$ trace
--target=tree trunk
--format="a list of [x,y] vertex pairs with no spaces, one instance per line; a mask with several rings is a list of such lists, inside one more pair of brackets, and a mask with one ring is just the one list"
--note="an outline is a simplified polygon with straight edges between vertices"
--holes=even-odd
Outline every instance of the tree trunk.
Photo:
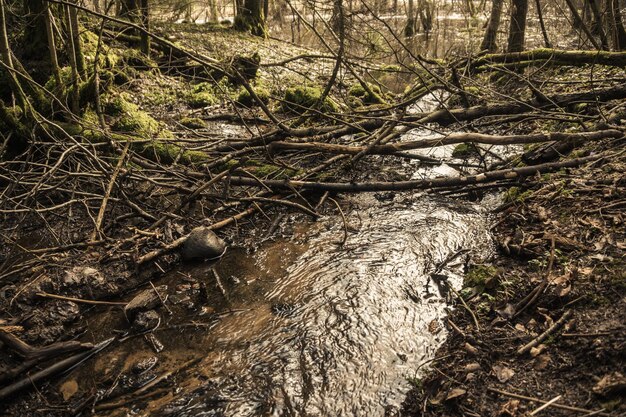
[[565,0],[572,14],[574,21],[575,26],[583,30],[589,40],[596,49],[603,49],[598,43],[589,29],[585,24],[582,19],[577,9],[572,0]]
[[69,25],[71,28],[71,32],[73,47],[75,55],[76,64],[76,68],[79,74],[83,79],[87,79],[86,70],[86,66],[80,38],[80,26],[78,20],[77,9],[73,7],[69,7]]
[[407,16],[407,20],[406,25],[404,29],[404,35],[409,38],[415,34],[415,30],[416,22],[415,13],[414,0],[408,0]]
[[588,0],[592,14],[592,18],[591,31],[592,33],[600,36],[601,42],[603,49],[608,50],[609,46],[607,38],[602,26],[601,14],[596,0]]
[[46,32],[48,40],[48,45],[50,60],[51,67],[51,71],[58,86],[62,86],[62,81],[60,75],[60,70],[59,66],[58,61],[55,38],[53,26],[53,17],[52,13],[48,4],[46,8],[45,18]]
[[72,84],[71,105],[71,109],[73,113],[78,114],[80,110],[79,99],[79,84],[80,78],[76,56],[76,47],[74,41],[73,26],[71,23],[71,8],[69,5],[65,5],[65,10],[68,32],[67,53],[70,63]]
[[504,0],[493,0],[491,12],[483,40],[480,47],[481,50],[486,50],[490,52],[494,52],[497,51],[497,34],[501,18]]
[[22,40],[24,47],[19,55],[27,59],[39,60],[49,56],[48,47],[48,42],[45,30],[45,21],[46,5],[43,0],[24,0],[24,6],[25,22],[24,35]]
[[[5,6],[5,0],[0,0],[0,60],[6,68],[2,68],[2,71],[6,71],[10,86],[14,96],[27,115],[29,110],[29,103],[13,71],[13,65],[6,27]],[[17,119],[14,113],[10,112],[4,105],[0,99],[0,120],[10,129],[14,131],[6,143],[6,148],[2,149],[2,156],[5,154],[14,155],[18,154],[25,149],[28,144],[27,139],[27,129]]]
[[552,48],[552,46],[547,33],[543,17],[543,13],[540,0],[535,0],[536,7],[539,21],[545,47],[548,48]]
[[528,0],[512,0],[512,5],[510,25],[510,29],[508,39],[508,43],[507,52],[519,52],[524,50],[525,35],[526,27],[526,21],[528,9]]
[[265,37],[267,34],[266,20],[263,11],[264,9],[263,0],[244,0],[242,5],[238,8],[234,26],[238,30],[251,33],[257,36]]
[[606,5],[608,32],[610,35],[612,47],[616,50],[626,50],[626,32],[622,20],[619,0],[606,0]]
[[[139,0],[140,9],[141,15],[141,22],[143,27],[146,31],[150,31],[150,17],[149,0]],[[140,48],[142,53],[148,56],[150,55],[150,36],[146,33],[142,31],[140,34]]]
[[217,7],[217,0],[209,0],[210,22],[215,23],[217,23],[219,19],[219,15]]

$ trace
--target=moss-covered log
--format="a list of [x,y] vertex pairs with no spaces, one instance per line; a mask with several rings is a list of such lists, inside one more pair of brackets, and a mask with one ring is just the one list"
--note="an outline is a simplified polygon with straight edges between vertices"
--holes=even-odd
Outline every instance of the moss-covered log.
[[576,50],[572,51],[543,48],[521,52],[498,54],[488,54],[471,62],[471,68],[477,71],[488,70],[490,65],[497,64],[507,64],[508,67],[518,64],[522,66],[551,64],[556,65],[580,66],[590,64],[619,67],[626,67],[626,52],[592,51],[584,51]]

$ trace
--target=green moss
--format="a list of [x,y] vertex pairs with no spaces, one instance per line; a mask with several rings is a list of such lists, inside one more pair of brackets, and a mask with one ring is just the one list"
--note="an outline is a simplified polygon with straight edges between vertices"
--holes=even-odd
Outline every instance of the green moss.
[[129,48],[124,51],[124,53],[121,58],[122,62],[126,65],[132,68],[146,70],[150,70],[158,68],[156,62],[136,49]]
[[479,95],[480,91],[481,90],[477,87],[473,86],[468,86],[464,88],[464,89],[467,94],[476,96]]
[[520,187],[511,187],[504,193],[504,202],[507,203],[524,202],[534,192],[531,190],[527,190],[522,192]]
[[359,82],[350,87],[348,94],[349,96],[358,98],[365,104],[380,104],[384,103],[382,96],[382,92],[379,86],[370,84],[368,82],[368,88],[371,90],[372,94],[369,94],[363,86]]
[[457,144],[453,150],[452,155],[455,158],[466,158],[476,154],[476,152],[475,148],[472,144],[466,143],[462,143],[464,144]]
[[[282,110],[286,112],[291,112],[301,114],[305,112],[317,104],[321,98],[322,92],[321,88],[309,87],[294,87],[286,90],[284,98],[284,101],[281,106]],[[334,101],[327,97],[318,109],[322,112],[338,112],[338,106]]]
[[137,105],[129,102],[124,97],[120,95],[109,100],[104,103],[104,112],[109,115],[117,118],[111,127],[115,130],[131,133],[135,133],[144,137],[151,137],[156,135],[162,130],[159,123],[146,112],[139,109]]
[[191,129],[200,129],[206,127],[206,124],[202,119],[190,117],[186,117],[181,119],[179,123],[184,126]]
[[396,65],[382,65],[379,70],[381,71],[388,72],[402,72],[402,68],[400,66]]
[[184,165],[191,165],[206,162],[208,159],[207,155],[203,152],[199,151],[189,151],[175,144],[167,143],[160,141],[153,141],[149,143],[137,144],[133,146],[133,149],[148,159],[155,160],[166,164],[170,164],[176,161]]
[[193,87],[191,91],[188,95],[187,100],[188,105],[192,108],[200,108],[213,105],[219,102],[215,96],[212,86],[208,83],[204,82],[198,84]]
[[496,278],[498,274],[498,270],[494,266],[488,265],[473,265],[470,269],[466,274],[464,278],[464,287],[476,287],[481,291],[487,288],[493,288]]
[[0,117],[0,131],[7,133],[11,131],[14,127],[20,124],[19,120],[22,116],[22,111],[20,107],[5,107],[4,103],[0,102],[0,105],[2,109],[2,113],[3,117]]
[[[248,91],[243,87],[236,98],[236,103],[246,107],[250,107],[258,105],[258,103],[252,97]],[[261,101],[265,104],[269,104],[271,94],[266,88],[259,86],[254,88],[255,93]]]
[[120,85],[124,85],[130,82],[131,78],[131,76],[127,73],[132,69],[128,68],[127,68],[123,70],[116,70],[113,72],[114,78],[114,84],[119,86]]

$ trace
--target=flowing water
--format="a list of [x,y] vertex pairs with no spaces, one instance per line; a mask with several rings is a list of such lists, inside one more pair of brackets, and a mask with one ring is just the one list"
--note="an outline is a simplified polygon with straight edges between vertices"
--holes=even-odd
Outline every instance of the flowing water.
[[[470,259],[477,263],[493,254],[486,206],[422,193],[369,193],[342,197],[343,215],[328,215],[314,221],[296,214],[284,219],[273,236],[250,236],[243,247],[231,247],[219,262],[180,266],[154,283],[168,287],[160,290],[170,313],[161,308],[161,323],[153,333],[156,342],[141,334],[132,335],[97,358],[92,368],[81,369],[97,380],[111,380],[109,390],[100,394],[112,400],[168,372],[175,372],[175,389],[144,402],[135,400],[130,407],[136,415],[169,416],[382,416],[400,405],[419,369],[432,358],[446,336],[444,321],[453,297],[445,286],[461,287],[464,264]],[[105,337],[98,329],[129,328],[121,311],[112,308],[91,318],[90,326],[95,342]],[[424,169],[412,160],[400,167],[408,177],[420,178],[448,174],[453,168],[447,165]],[[66,397],[68,387],[75,387],[81,376],[71,374],[60,383],[60,392]],[[157,366],[137,376],[137,364],[158,358]],[[437,99],[427,96],[414,111],[436,106]],[[432,154],[432,150],[415,151],[442,158],[450,157],[449,147]],[[434,134],[417,129],[406,135],[407,140]],[[125,416],[130,410],[123,408],[109,413]]]
[[[475,257],[486,256],[491,248],[484,215],[479,207],[458,205],[424,196],[403,195],[397,201],[382,203],[369,195],[352,201],[357,206],[347,220],[351,229],[346,244],[340,247],[344,225],[333,216],[310,226],[302,238],[306,248],[259,297],[260,301],[248,306],[248,310],[224,319],[206,335],[206,343],[216,347],[201,364],[210,385],[210,395],[196,398],[181,415],[197,416],[210,415],[247,416],[264,415],[341,416],[356,415],[383,416],[386,408],[399,405],[418,366],[432,357],[445,335],[441,328],[446,311],[446,297],[429,277],[437,266],[461,250],[468,250]],[[269,245],[241,261],[255,263],[257,268],[269,274],[274,273],[277,260],[290,258],[289,254],[302,249],[281,242]],[[457,289],[460,284],[464,257],[458,257],[440,271]],[[255,274],[237,273],[231,276],[241,283],[253,279]],[[217,271],[225,279],[229,271]],[[236,309],[246,306],[236,302]]]
[[[419,366],[430,359],[446,336],[443,327],[450,295],[429,276],[434,273],[458,289],[462,281],[463,265],[468,256],[476,260],[489,256],[492,250],[485,211],[481,206],[404,192],[393,196],[368,194],[348,198],[343,205],[348,207],[345,226],[340,216],[327,216],[315,222],[291,220],[285,223],[283,234],[287,236],[263,243],[254,252],[235,247],[220,261],[213,265],[206,263],[180,269],[167,275],[162,282],[168,283],[169,303],[174,313],[170,318],[164,314],[164,322],[155,334],[164,347],[152,376],[178,367],[193,357],[199,360],[176,375],[176,392],[149,402],[146,406],[138,402],[133,406],[140,415],[213,416],[384,416],[386,410],[399,406]],[[96,360],[95,373],[112,374],[117,362],[120,374],[131,374],[132,366],[153,355],[146,341],[137,336]],[[202,302],[194,304],[193,288],[206,288],[210,295]],[[109,314],[91,324],[99,328]],[[347,231],[346,243],[341,244]]]

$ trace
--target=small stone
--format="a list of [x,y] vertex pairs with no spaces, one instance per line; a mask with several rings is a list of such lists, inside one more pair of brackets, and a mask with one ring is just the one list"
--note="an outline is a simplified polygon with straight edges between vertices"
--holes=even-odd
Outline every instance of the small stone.
[[160,323],[160,317],[158,313],[154,310],[147,311],[138,312],[133,322],[132,327],[139,332],[151,330],[155,329]]
[[130,320],[132,320],[138,312],[142,311],[151,310],[157,307],[161,303],[161,299],[159,297],[159,293],[163,293],[167,290],[167,286],[159,286],[157,289],[158,293],[152,288],[144,290],[138,294],[125,306],[124,310],[126,317]]
[[185,261],[208,259],[220,257],[226,251],[226,243],[211,230],[207,227],[198,227],[193,229],[183,244],[181,250],[181,256]]

